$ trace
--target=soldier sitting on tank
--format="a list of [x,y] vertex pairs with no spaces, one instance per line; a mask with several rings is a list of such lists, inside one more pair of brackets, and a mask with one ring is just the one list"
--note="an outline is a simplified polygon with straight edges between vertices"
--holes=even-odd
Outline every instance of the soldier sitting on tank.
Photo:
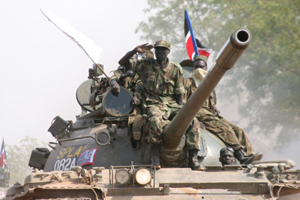
[[[255,154],[254,150],[251,144],[244,131],[239,127],[233,124],[225,119],[219,115],[219,112],[214,103],[213,94],[211,94],[197,114],[196,116],[198,120],[204,124],[206,129],[217,136],[226,143],[225,144],[233,148],[234,150],[234,156],[239,160],[241,164],[249,164],[262,158],[262,154],[258,153]],[[183,100],[185,103],[198,86],[201,81],[204,77],[206,73],[207,67],[207,57],[202,55],[197,55],[194,59],[194,68],[192,77],[189,78],[184,81],[185,92]]]
[[[114,75],[111,77],[109,82],[112,89],[113,93],[117,94],[120,93],[120,85],[128,89],[133,92],[135,96],[140,96],[135,90],[137,82],[139,82],[139,76],[131,70],[127,70],[124,66],[119,66],[117,70],[113,71]],[[136,146],[136,141],[140,140],[141,138],[141,130],[143,123],[142,113],[142,109],[133,102],[134,106],[133,111],[129,114],[128,118],[128,122],[129,132],[132,132],[133,136],[133,145]],[[137,53],[130,58],[130,60],[132,60],[153,59],[154,57],[153,53],[151,50],[147,50],[145,53],[141,54],[142,53]],[[134,99],[135,102],[140,100]],[[119,84],[114,84],[117,82]]]
[[221,162],[222,166],[227,165],[233,165],[235,160],[234,154],[234,150],[230,147],[225,147],[220,150],[220,156],[219,161]]
[[[126,67],[128,70],[131,69],[138,74],[142,83],[144,94],[144,98],[142,102],[142,105],[149,121],[149,132],[150,136],[148,141],[151,145],[151,164],[156,166],[157,168],[161,168],[159,155],[160,149],[160,145],[162,145],[162,135],[163,129],[168,125],[171,116],[175,116],[181,107],[182,103],[182,97],[184,92],[183,81],[183,71],[180,65],[172,62],[167,57],[170,52],[171,46],[167,41],[159,40],[153,45],[144,44],[138,46],[131,51],[127,53],[124,57],[120,59],[119,64]],[[188,139],[187,146],[189,150],[190,160],[190,165],[193,170],[196,170],[200,168],[200,164],[197,158],[197,153],[200,148],[199,140],[200,134],[200,126],[195,118],[188,129],[187,134]],[[155,53],[156,59],[130,60],[131,57],[137,52],[142,53],[155,47]],[[135,104],[139,104],[140,102],[138,98],[134,96],[133,100]],[[117,84],[116,82],[112,83]]]
[[[113,94],[117,96],[120,91],[120,85],[126,88],[135,93],[134,89],[137,82],[139,78],[140,77],[131,70],[127,70],[124,66],[119,66],[118,69],[113,72],[114,74],[110,79],[109,83],[112,88],[112,90]],[[140,130],[142,127],[143,123],[142,114],[142,109],[138,106],[133,103],[134,105],[132,112],[129,114],[128,119],[128,131],[132,133],[133,135],[133,146],[135,147],[137,146],[136,141],[140,140],[141,136],[141,132],[139,131],[133,131],[133,129]],[[136,125],[133,128],[133,126],[134,121]]]

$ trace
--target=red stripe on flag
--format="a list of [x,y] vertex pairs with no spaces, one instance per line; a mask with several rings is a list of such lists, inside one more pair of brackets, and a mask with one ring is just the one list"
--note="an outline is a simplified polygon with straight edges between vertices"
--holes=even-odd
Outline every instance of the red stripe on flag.
[[202,55],[207,57],[208,58],[210,54],[210,52],[200,49],[198,49],[199,56],[200,55]]
[[0,167],[3,168],[4,168],[4,163],[5,155],[3,151],[0,159]]
[[192,60],[192,58],[194,51],[192,39],[190,36],[186,42],[186,47],[187,53],[190,59]]

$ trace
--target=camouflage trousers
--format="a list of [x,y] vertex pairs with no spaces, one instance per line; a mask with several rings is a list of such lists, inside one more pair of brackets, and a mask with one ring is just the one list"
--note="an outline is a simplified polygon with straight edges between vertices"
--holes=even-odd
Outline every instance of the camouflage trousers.
[[215,114],[207,110],[208,109],[201,108],[198,113],[197,112],[196,118],[205,125],[206,129],[217,136],[227,144],[227,145],[231,147],[235,150],[237,150],[241,148],[245,151],[247,155],[252,155],[254,154],[254,150],[251,144],[244,131],[244,130],[228,121],[222,117]]
[[[180,106],[176,107],[170,107],[166,105],[161,103],[162,104],[157,104],[149,105],[146,107],[146,111],[148,119],[150,124],[149,131],[150,141],[148,142],[159,145],[162,144],[162,138],[161,136],[164,128],[169,124],[171,119],[178,113],[181,107]],[[201,136],[200,131],[201,129],[197,119],[195,118],[194,118],[188,129],[186,133],[185,133],[187,138],[186,143],[188,149],[196,149],[200,150],[200,144]]]

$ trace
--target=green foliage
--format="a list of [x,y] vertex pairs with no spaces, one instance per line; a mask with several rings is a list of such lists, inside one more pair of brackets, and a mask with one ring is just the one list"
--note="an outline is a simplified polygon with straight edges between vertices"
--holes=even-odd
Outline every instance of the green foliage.
[[7,164],[10,170],[10,185],[11,185],[17,182],[23,184],[24,182],[25,177],[31,173],[33,169],[29,167],[28,164],[31,153],[35,148],[39,146],[38,140],[35,138],[31,138],[27,135],[24,139],[20,140],[19,144],[15,145],[10,145],[8,144],[6,145],[7,149]]
[[213,48],[216,52],[220,49],[230,35],[236,30],[243,27],[249,29],[252,34],[251,44],[236,64],[235,68],[229,72],[219,89],[218,95],[229,101],[236,99],[240,100],[239,111],[242,116],[250,121],[247,131],[256,130],[270,136],[275,130],[280,131],[278,143],[282,145],[294,138],[296,133],[300,131],[300,111],[299,107],[300,91],[300,71],[298,64],[300,53],[300,0],[271,0],[267,1],[259,0],[176,0],[163,1],[155,0],[148,0],[149,7],[144,11],[150,15],[147,22],[141,22],[135,32],[143,33],[141,39],[154,41],[158,39],[164,39],[170,42],[172,46],[172,60],[178,62],[188,58],[185,50],[184,25],[184,10],[187,9],[191,20],[195,35],[204,45]]

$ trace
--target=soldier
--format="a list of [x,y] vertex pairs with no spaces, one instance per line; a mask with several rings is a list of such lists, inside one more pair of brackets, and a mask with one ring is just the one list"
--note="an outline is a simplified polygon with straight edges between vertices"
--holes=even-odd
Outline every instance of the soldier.
[[[123,66],[119,66],[117,70],[113,71],[114,75],[110,78],[110,85],[112,88],[112,92],[115,94],[120,93],[120,89],[119,85],[120,85],[128,89],[134,93],[134,96],[141,96],[135,91],[137,87],[138,88],[136,85],[139,81],[140,82],[138,74],[134,73],[132,70],[128,70]],[[133,111],[129,114],[128,118],[128,122],[129,132],[132,132],[133,136],[133,145],[136,146],[136,141],[140,140],[141,138],[141,129],[143,125],[143,120],[141,108],[137,105],[140,103],[139,98],[134,98],[132,103],[134,106]],[[130,59],[130,60],[134,60],[153,59],[154,57],[152,50],[148,50],[144,53],[137,53],[133,55]],[[119,84],[114,84],[116,82]]]
[[225,147],[220,150],[220,156],[219,161],[221,162],[222,166],[227,165],[233,165],[233,164],[235,160],[234,154],[234,150],[230,147]]
[[[168,55],[170,52],[171,46],[167,41],[159,40],[153,45],[144,44],[138,46],[120,59],[119,64],[126,67],[127,69],[131,69],[138,74],[142,83],[143,91],[143,106],[144,110],[147,115],[150,124],[149,131],[149,143],[151,143],[151,159],[152,165],[156,165],[157,168],[160,168],[159,152],[162,141],[161,135],[164,129],[168,124],[170,119],[175,116],[183,104],[182,99],[184,91],[183,82],[183,71],[180,65],[172,62],[168,59]],[[189,150],[190,165],[193,170],[196,170],[200,168],[200,164],[197,158],[197,153],[200,148],[199,140],[200,134],[200,127],[196,119],[194,119],[187,131],[187,146]],[[155,53],[156,59],[153,58],[140,60],[129,60],[136,52],[142,53],[155,47]],[[134,96],[134,103],[138,96]]]
[[[204,124],[206,129],[213,133],[223,140],[226,144],[234,149],[234,156],[239,160],[241,164],[248,164],[254,161],[260,160],[262,158],[262,154],[254,152],[253,148],[249,140],[243,130],[239,127],[226,120],[219,115],[219,111],[216,107],[213,98],[214,98],[212,93],[197,114],[196,116],[198,120]],[[184,81],[185,88],[184,101],[185,102],[195,90],[198,86],[198,85],[204,77],[206,73],[207,65],[207,56],[199,55],[194,57],[194,68],[192,77],[189,78]]]
[[[124,66],[119,66],[117,70],[113,71],[114,75],[110,78],[110,82],[109,82],[112,87],[112,91],[115,93],[120,93],[120,89],[119,84],[120,85],[133,91],[136,83],[139,79],[139,76],[131,70],[127,70]],[[154,58],[153,52],[150,50],[146,50],[146,52],[144,53],[137,53],[133,55],[130,59],[133,60],[152,59]],[[118,85],[114,84],[116,81],[118,84]]]

